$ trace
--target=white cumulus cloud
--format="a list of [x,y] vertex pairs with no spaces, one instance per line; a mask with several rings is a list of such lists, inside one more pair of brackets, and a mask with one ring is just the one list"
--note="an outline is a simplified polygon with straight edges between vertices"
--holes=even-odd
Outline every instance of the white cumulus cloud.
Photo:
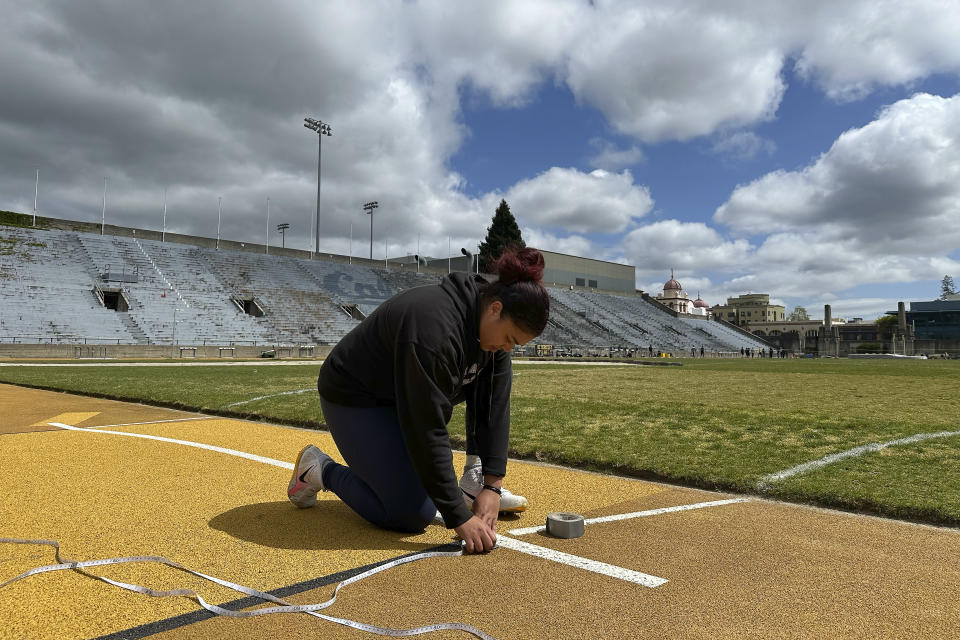
[[626,229],[633,219],[642,217],[652,209],[653,200],[647,187],[634,184],[632,175],[627,169],[617,174],[597,169],[588,174],[572,168],[554,167],[535,177],[518,182],[510,188],[505,196],[518,220],[527,224],[550,227],[559,227],[575,233],[618,233]]
[[798,171],[776,171],[735,189],[728,200],[715,211],[714,220],[745,233],[761,234],[786,231],[815,232],[821,240],[852,240],[857,253],[924,255],[949,251],[960,245],[960,144],[960,95],[949,98],[920,94],[889,106],[870,124],[843,133],[813,164]]
[[751,246],[745,239],[731,241],[724,239],[719,232],[703,223],[681,221],[672,219],[660,221],[632,230],[624,236],[620,248],[637,267],[638,274],[662,273],[671,268],[700,271],[711,270],[726,271],[741,267],[748,262]]

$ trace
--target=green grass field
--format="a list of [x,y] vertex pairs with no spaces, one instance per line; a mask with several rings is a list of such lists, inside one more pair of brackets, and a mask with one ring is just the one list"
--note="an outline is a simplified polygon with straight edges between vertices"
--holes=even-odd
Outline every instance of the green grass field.
[[[850,458],[758,488],[763,476],[862,445],[885,442],[919,433],[960,432],[960,361],[776,360],[707,360],[684,360],[684,367],[601,367],[516,363],[512,412],[511,454],[515,456],[698,486],[748,493],[763,493],[785,499],[953,526],[960,526],[960,435],[931,439]],[[237,367],[104,367],[93,364],[52,368],[26,365],[0,368],[0,381],[297,425],[322,428],[322,417],[314,386],[320,363],[302,366],[263,365]],[[463,443],[463,406],[459,406],[450,425],[451,438],[458,447]]]

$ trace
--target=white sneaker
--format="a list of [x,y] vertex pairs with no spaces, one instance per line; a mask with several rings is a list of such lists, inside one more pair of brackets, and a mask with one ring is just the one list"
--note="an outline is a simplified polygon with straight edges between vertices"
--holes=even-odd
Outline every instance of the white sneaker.
[[[471,507],[475,498],[482,489],[483,479],[481,462],[478,455],[467,455],[464,471],[459,484],[467,506]],[[529,504],[525,497],[513,494],[507,488],[502,488],[500,499],[500,513],[519,513],[525,511]]]
[[327,490],[322,481],[322,474],[326,465],[332,462],[331,458],[313,445],[308,445],[299,453],[288,487],[288,497],[293,504],[300,508],[308,508],[315,505],[318,491]]

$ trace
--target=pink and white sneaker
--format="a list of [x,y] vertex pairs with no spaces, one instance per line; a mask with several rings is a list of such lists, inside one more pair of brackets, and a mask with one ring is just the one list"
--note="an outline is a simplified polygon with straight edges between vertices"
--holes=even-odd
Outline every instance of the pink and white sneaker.
[[326,465],[332,462],[331,458],[313,445],[308,445],[303,448],[298,456],[288,487],[288,497],[293,504],[300,508],[309,508],[315,505],[318,491],[327,490],[322,481],[322,474]]

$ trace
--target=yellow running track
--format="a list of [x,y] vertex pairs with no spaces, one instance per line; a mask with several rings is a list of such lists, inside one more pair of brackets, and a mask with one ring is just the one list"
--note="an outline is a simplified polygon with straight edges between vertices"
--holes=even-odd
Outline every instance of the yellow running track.
[[[530,499],[531,509],[518,516],[503,516],[498,530],[505,544],[487,555],[429,559],[392,568],[345,588],[326,614],[386,627],[405,628],[440,622],[466,622],[497,638],[689,638],[960,637],[960,532],[760,500],[693,490],[516,461],[510,463],[507,486]],[[142,434],[251,454],[285,464],[308,442],[337,455],[328,433],[311,431],[0,385],[0,537],[59,540],[64,557],[80,560],[146,555],[162,556],[195,570],[304,604],[330,599],[335,584],[362,568],[451,542],[451,532],[437,524],[414,536],[378,530],[360,519],[331,494],[321,494],[317,507],[299,511],[284,496],[290,471],[279,465],[179,443],[105,433]],[[376,636],[297,613],[244,619],[214,618],[188,597],[153,598],[119,589],[72,570],[32,576],[0,589],[0,638],[256,638],[279,637],[372,638]],[[100,566],[91,573],[156,589],[190,588],[215,605],[242,600],[239,593],[158,563]],[[568,540],[510,530],[537,527],[552,511],[573,511],[590,518],[640,513],[638,517],[588,524],[584,537]],[[55,563],[53,550],[44,546],[0,544],[0,583],[33,568]],[[618,568],[625,575],[655,576],[667,581],[653,588],[590,567]],[[467,639],[465,632],[443,631],[421,637]],[[703,504],[700,508],[662,512],[657,509]],[[89,428],[85,431],[61,429],[49,423]],[[247,600],[238,607],[261,607]]]

